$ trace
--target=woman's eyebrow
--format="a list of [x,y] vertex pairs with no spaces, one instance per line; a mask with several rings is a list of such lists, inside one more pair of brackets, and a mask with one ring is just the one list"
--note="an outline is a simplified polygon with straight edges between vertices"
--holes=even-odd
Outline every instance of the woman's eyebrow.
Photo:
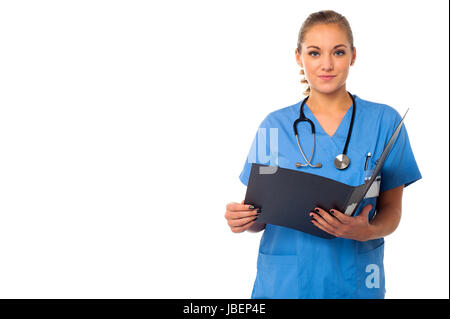
[[[334,49],[338,47],[342,46],[347,48],[346,45],[342,44],[339,44],[333,47],[333,49]],[[315,48],[319,50],[320,50],[320,48],[316,46],[309,46],[306,48]]]

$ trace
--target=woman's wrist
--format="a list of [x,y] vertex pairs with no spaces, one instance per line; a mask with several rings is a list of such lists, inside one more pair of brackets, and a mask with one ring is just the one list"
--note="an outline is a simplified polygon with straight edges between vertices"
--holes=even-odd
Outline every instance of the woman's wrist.
[[377,224],[373,224],[369,223],[368,225],[367,236],[365,241],[377,239],[383,237]]

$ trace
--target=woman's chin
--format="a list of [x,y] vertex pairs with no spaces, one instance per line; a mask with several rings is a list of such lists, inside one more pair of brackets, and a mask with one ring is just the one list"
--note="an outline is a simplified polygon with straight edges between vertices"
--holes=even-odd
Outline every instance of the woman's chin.
[[337,92],[342,89],[343,86],[345,90],[345,86],[343,85],[337,86],[336,84],[330,85],[323,84],[321,85],[315,86],[311,86],[311,89],[318,92],[318,93],[327,94],[332,94]]

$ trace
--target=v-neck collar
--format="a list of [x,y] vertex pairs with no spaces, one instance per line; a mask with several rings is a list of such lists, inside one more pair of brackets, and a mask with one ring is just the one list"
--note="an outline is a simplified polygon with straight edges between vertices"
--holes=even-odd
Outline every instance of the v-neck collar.
[[[312,112],[306,102],[305,101],[304,108],[305,117],[309,118],[314,124],[316,128],[316,134],[318,129],[320,130],[320,133],[324,134],[324,135],[332,140],[334,140],[339,136],[343,135],[346,139],[350,123],[349,117],[350,118],[352,113],[355,109],[353,103],[352,103],[351,107],[347,110],[338,127],[331,137],[322,127],[320,123],[316,118]],[[356,94],[354,97],[356,103]]]

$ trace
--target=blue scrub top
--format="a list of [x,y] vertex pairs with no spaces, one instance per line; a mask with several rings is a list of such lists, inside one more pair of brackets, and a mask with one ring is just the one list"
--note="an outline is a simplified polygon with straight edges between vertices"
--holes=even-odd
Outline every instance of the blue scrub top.
[[[385,298],[385,280],[383,263],[384,249],[384,238],[362,242],[342,238],[324,239],[286,227],[267,224],[261,238],[257,263],[257,272],[251,298]],[[367,167],[372,170],[401,118],[397,111],[388,105],[371,102],[355,96],[356,110],[352,134],[349,143],[347,153],[351,161],[350,166],[344,170],[337,170],[334,165],[334,158],[343,151],[354,106],[349,108],[334,135],[330,137],[323,129],[310,110],[306,102],[304,106],[304,114],[315,124],[316,136],[315,150],[311,163],[323,163],[323,168],[303,167],[302,171],[330,178],[349,185],[356,186],[363,184],[365,175],[364,166],[368,152],[372,154]],[[302,101],[295,104],[272,112],[261,123],[239,179],[247,186],[252,163],[268,164],[291,169],[298,170],[294,164],[298,161],[304,164],[293,130],[293,123],[298,117]],[[410,144],[404,123],[381,171],[380,193],[402,185],[407,186],[421,178]],[[309,160],[312,145],[312,136],[309,124],[302,123],[298,125],[300,143],[306,156]],[[372,219],[376,210],[377,197],[365,198],[355,214],[359,214],[362,208],[370,203],[373,207],[368,217]]]

